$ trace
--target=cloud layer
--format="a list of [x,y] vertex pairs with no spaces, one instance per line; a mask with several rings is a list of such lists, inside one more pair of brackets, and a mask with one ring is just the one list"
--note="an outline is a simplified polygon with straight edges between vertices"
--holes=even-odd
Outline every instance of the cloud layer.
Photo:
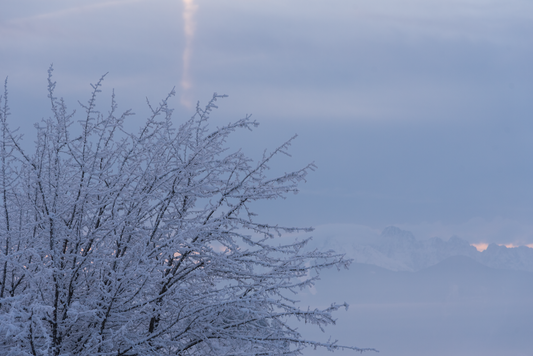
[[487,242],[533,244],[530,219],[533,213],[533,167],[529,164],[533,147],[533,102],[530,96],[533,85],[533,4],[524,0],[450,0],[368,1],[364,0],[304,1],[193,0],[175,1],[48,1],[26,0],[5,5],[0,16],[0,76],[9,76],[11,111],[31,144],[33,123],[48,115],[46,92],[46,69],[54,62],[58,91],[74,110],[77,100],[85,101],[93,83],[108,71],[100,103],[106,111],[111,89],[115,88],[120,109],[132,108],[138,115],[128,121],[133,129],[148,112],[145,100],[159,101],[175,86],[179,94],[172,102],[177,120],[189,116],[197,99],[204,102],[215,92],[229,94],[213,117],[223,123],[251,112],[263,125],[250,135],[238,135],[230,144],[256,154],[280,144],[296,132],[301,135],[293,147],[293,159],[278,160],[279,171],[290,170],[315,160],[319,168],[297,197],[256,208],[264,219],[290,225],[311,225],[349,223],[381,229],[393,224],[423,235],[459,235],[474,243]]

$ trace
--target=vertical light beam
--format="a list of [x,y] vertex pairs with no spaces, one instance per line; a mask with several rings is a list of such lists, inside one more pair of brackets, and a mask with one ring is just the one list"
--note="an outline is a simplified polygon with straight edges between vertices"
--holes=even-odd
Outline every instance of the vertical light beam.
[[190,91],[192,87],[192,80],[190,70],[190,66],[192,54],[192,47],[194,36],[195,28],[194,15],[197,9],[197,5],[194,4],[194,0],[183,0],[183,16],[184,26],[185,44],[182,61],[183,61],[181,86],[182,88],[181,103],[188,108],[192,108],[193,105]]

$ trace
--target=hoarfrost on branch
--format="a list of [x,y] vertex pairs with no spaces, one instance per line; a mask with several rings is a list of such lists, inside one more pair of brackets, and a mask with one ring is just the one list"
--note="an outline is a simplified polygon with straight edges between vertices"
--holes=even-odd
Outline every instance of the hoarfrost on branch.
[[235,130],[250,129],[258,125],[248,117],[215,129],[209,125],[209,116],[220,96],[215,94],[205,108],[198,107],[192,118],[176,126],[167,103],[173,92],[157,106],[150,106],[151,114],[138,133],[127,132],[124,123],[131,111],[119,115],[113,93],[110,111],[105,114],[97,110],[96,101],[104,77],[94,86],[90,100],[82,105],[83,119],[75,119],[76,113],[68,110],[64,100],[57,97],[50,67],[47,87],[53,116],[36,125],[35,151],[30,154],[21,147],[21,134],[8,125],[7,83],[0,105],[1,131],[1,174],[2,205],[0,231],[0,355],[239,355],[298,354],[306,346],[334,349],[341,347],[334,342],[320,342],[304,339],[289,320],[295,319],[323,327],[334,322],[331,313],[343,305],[333,304],[325,310],[302,309],[291,299],[299,289],[312,285],[316,279],[308,272],[326,267],[347,265],[342,256],[331,252],[302,252],[306,241],[290,241],[282,234],[310,229],[288,228],[257,222],[249,204],[259,200],[280,198],[297,191],[297,187],[314,165],[277,177],[268,177],[268,166],[277,154],[286,152],[292,139],[255,163],[240,151],[230,151],[225,145],[226,140]]

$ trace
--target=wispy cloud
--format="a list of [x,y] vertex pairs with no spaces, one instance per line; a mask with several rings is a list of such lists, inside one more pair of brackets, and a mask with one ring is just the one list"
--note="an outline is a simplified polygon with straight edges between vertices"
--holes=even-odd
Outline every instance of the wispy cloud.
[[66,31],[60,26],[56,25],[55,21],[62,19],[76,16],[82,14],[107,8],[120,6],[147,1],[145,0],[117,0],[113,1],[96,2],[88,5],[77,5],[67,8],[24,17],[12,18],[0,23],[0,36],[13,39],[17,36],[23,36],[28,34],[43,33],[49,33],[52,28],[55,33],[61,33]]
[[78,13],[105,8],[124,5],[134,3],[138,3],[146,0],[117,0],[115,1],[109,1],[94,3],[87,5],[80,5],[72,7],[51,12],[34,15],[27,17],[19,18],[11,20],[10,22],[22,22],[40,20],[52,19],[60,17],[70,16]]
[[190,97],[190,90],[192,87],[192,77],[190,71],[190,66],[192,55],[192,46],[194,37],[195,29],[194,15],[198,7],[194,2],[194,0],[183,0],[183,16],[184,26],[185,44],[182,61],[183,61],[181,86],[182,88],[181,103],[188,108],[192,108],[192,100]]

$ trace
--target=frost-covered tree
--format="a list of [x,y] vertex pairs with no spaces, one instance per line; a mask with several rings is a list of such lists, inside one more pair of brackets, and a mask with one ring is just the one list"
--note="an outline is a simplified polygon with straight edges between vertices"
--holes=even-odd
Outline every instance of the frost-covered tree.
[[289,228],[258,222],[249,205],[259,200],[279,198],[297,190],[297,185],[313,167],[313,163],[290,174],[268,177],[268,166],[276,155],[286,153],[290,140],[255,163],[240,151],[230,151],[224,143],[234,130],[254,128],[257,124],[248,117],[221,127],[209,127],[209,116],[219,96],[215,94],[204,109],[198,107],[192,118],[176,126],[166,103],[173,92],[156,107],[149,104],[151,115],[137,133],[126,131],[124,123],[130,112],[117,115],[114,94],[109,112],[104,114],[95,108],[103,77],[94,87],[88,104],[81,104],[84,113],[81,119],[68,110],[64,100],[56,98],[50,68],[48,80],[48,91],[52,112],[51,117],[36,125],[35,152],[29,153],[21,146],[21,135],[8,124],[7,84],[0,104],[1,136],[1,164],[0,181],[2,198],[0,232],[0,355],[243,355],[298,354],[305,346],[340,348],[336,343],[306,340],[293,327],[295,319],[321,327],[333,323],[331,313],[343,305],[334,305],[324,310],[301,309],[293,299],[295,292],[314,283],[310,271],[332,266],[345,266],[348,262],[333,252],[302,252],[307,240],[295,241],[282,234],[310,229]]

